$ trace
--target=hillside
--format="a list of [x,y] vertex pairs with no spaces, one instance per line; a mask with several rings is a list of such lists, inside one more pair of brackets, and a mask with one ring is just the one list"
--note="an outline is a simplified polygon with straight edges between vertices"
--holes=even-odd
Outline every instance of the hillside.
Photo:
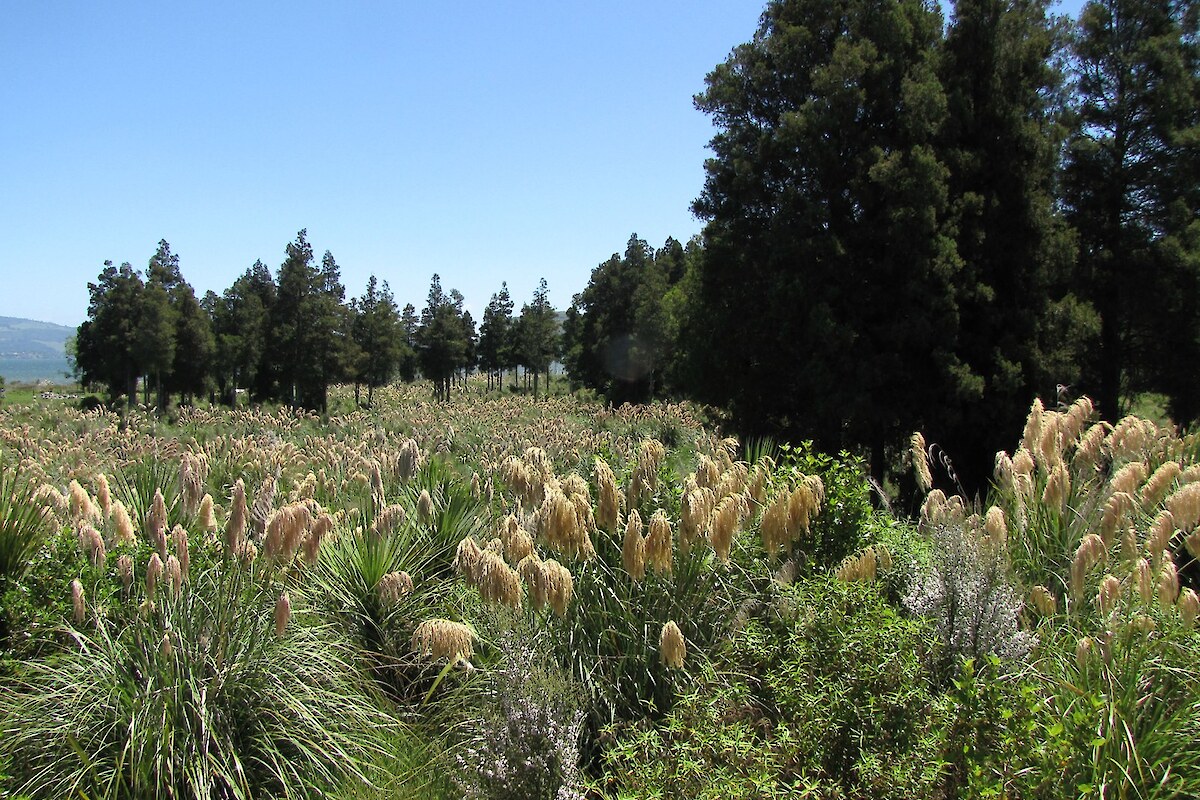
[[65,341],[76,333],[74,328],[48,323],[18,318],[0,317],[0,358],[9,359],[32,359],[63,358],[65,354]]

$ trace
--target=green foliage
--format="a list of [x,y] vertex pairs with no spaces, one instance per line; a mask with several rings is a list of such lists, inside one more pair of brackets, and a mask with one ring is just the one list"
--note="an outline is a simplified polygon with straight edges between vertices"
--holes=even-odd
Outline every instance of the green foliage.
[[715,669],[704,673],[701,687],[686,695],[662,724],[615,727],[616,743],[607,755],[606,770],[620,797],[850,796],[869,798],[934,796],[941,779],[941,727],[945,721],[922,665],[932,643],[922,622],[900,617],[871,585],[848,585],[830,578],[816,578],[779,590],[777,596],[742,622]]
[[[0,596],[18,582],[29,568],[33,556],[47,535],[49,527],[43,515],[43,508],[35,499],[33,489],[20,476],[17,469],[0,460]],[[0,644],[6,638],[0,627]]]
[[834,567],[844,558],[870,542],[864,541],[864,533],[874,512],[870,496],[871,489],[862,459],[844,451],[834,456],[817,451],[810,440],[796,445],[784,444],[779,446],[778,476],[786,477],[790,474],[813,475],[820,477],[825,489],[825,499],[819,514],[812,522],[809,536],[799,545],[810,566],[818,568]]
[[349,776],[364,781],[363,766],[378,749],[377,736],[392,727],[355,665],[354,653],[331,627],[297,612],[280,636],[275,607],[279,591],[233,562],[221,569],[205,570],[184,583],[177,595],[165,584],[144,601],[141,611],[120,622],[106,618],[101,607],[90,607],[86,627],[65,630],[66,644],[55,658],[26,662],[0,700],[0,752],[13,759],[16,787],[36,797],[64,797],[82,793],[95,797],[246,797],[263,793],[313,797]]

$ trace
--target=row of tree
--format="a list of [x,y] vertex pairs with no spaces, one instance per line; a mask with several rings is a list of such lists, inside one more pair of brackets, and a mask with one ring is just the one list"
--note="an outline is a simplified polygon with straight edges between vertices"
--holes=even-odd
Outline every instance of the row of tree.
[[275,275],[259,260],[220,295],[210,291],[200,301],[182,275],[178,257],[163,240],[143,273],[126,263],[118,267],[107,261],[96,283],[90,283],[88,319],[78,328],[74,349],[75,369],[84,385],[104,388],[112,401],[122,396],[133,405],[140,385],[144,404],[165,408],[173,395],[185,403],[206,392],[235,405],[239,388],[256,401],[272,400],[324,411],[329,384],[354,383],[358,401],[365,385],[370,406],[374,389],[399,378],[409,382],[421,375],[433,381],[437,398],[447,398],[454,379],[479,365],[498,379],[506,369],[533,376],[533,392],[557,355],[559,328],[544,279],[516,319],[506,283],[488,306],[479,333],[459,291],[444,292],[438,274],[433,276],[427,302],[419,317],[412,303],[400,309],[387,284],[371,275],[364,294],[347,302],[338,264],[328,250],[318,263],[304,229],[286,247],[286,256]]
[[1200,99],[1199,3],[1183,0],[1092,0],[1075,23],[1049,15],[1047,0],[956,0],[947,25],[938,5],[920,0],[771,0],[755,35],[713,70],[695,103],[718,127],[695,212],[707,221],[702,246],[651,252],[635,236],[624,254],[600,265],[568,314],[568,365],[575,380],[618,396],[639,398],[671,390],[729,408],[740,431],[817,439],[825,448],[864,448],[878,473],[913,429],[924,429],[954,456],[963,482],[981,487],[997,449],[1008,446],[1034,396],[1089,393],[1109,420],[1120,415],[1128,398],[1147,391],[1164,394],[1174,419],[1187,424],[1200,411]]

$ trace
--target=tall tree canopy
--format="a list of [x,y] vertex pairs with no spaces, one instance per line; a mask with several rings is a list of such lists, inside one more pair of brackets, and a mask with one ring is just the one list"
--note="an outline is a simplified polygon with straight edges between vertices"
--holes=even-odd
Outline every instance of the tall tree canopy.
[[1065,180],[1066,198],[1079,237],[1081,277],[1103,322],[1090,384],[1105,415],[1116,417],[1123,394],[1148,388],[1168,391],[1177,418],[1184,423],[1200,415],[1200,382],[1194,369],[1179,369],[1179,362],[1193,363],[1200,353],[1197,267],[1200,197],[1200,81],[1198,74],[1197,27],[1200,8],[1189,0],[1092,0],[1082,10],[1073,49],[1078,127],[1069,143]]
[[813,436],[827,446],[867,445],[875,472],[883,469],[885,447],[953,404],[979,399],[984,382],[956,352],[961,329],[955,286],[963,270],[947,225],[950,173],[935,148],[948,108],[934,60],[942,32],[941,16],[921,0],[776,0],[768,4],[752,42],[741,45],[707,77],[707,88],[695,101],[717,124],[703,192],[693,210],[708,221],[698,304],[690,329],[698,391],[703,398],[729,405],[743,430]]

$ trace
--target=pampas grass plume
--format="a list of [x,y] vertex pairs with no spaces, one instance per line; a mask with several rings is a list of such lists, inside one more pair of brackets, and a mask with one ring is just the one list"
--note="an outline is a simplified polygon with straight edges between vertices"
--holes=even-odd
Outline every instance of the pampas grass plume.
[[277,602],[274,613],[275,631],[277,637],[282,637],[290,621],[292,612],[292,605],[288,594],[285,590],[280,596]]
[[444,659],[452,663],[469,660],[473,654],[473,644],[476,637],[474,631],[467,625],[444,619],[428,619],[419,624],[414,631],[411,642],[413,651],[422,657],[438,660]]
[[664,624],[661,630],[659,646],[661,662],[670,669],[682,669],[686,653],[686,644],[681,631],[675,621],[671,620]]
[[71,594],[71,600],[73,612],[73,618],[76,625],[81,625],[84,620],[86,612],[86,606],[83,587],[81,582],[77,579],[73,579],[70,584]]

